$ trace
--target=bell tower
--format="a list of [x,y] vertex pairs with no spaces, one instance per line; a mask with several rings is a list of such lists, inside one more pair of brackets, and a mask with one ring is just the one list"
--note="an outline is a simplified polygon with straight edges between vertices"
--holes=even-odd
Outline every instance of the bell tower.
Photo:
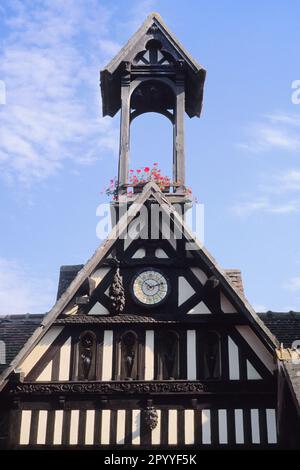
[[170,156],[170,164],[172,158],[172,196],[176,196],[182,199],[186,194],[184,138],[184,112],[190,117],[200,116],[202,105],[205,76],[205,69],[201,66],[189,55],[163,22],[162,18],[156,13],[152,13],[116,56],[101,72],[101,84],[103,115],[113,116],[121,109],[118,184],[119,200],[126,199],[130,156],[130,123],[141,114],[149,112],[156,112],[162,114],[171,121],[173,128],[173,156]]

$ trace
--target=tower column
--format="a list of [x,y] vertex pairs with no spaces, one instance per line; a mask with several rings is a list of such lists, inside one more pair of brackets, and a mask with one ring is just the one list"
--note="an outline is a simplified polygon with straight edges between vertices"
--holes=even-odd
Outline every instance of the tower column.
[[118,177],[119,192],[126,192],[126,188],[123,186],[128,183],[129,159],[130,135],[130,69],[127,74],[121,78],[121,109],[120,132],[119,162]]
[[183,189],[185,185],[185,165],[184,142],[184,124],[185,102],[185,88],[183,79],[176,79],[176,106],[174,128],[174,135],[173,176],[174,181],[182,183],[177,190]]

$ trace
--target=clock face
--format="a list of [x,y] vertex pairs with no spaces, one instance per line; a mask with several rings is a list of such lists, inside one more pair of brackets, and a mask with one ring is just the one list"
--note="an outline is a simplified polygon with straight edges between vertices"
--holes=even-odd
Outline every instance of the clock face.
[[145,306],[156,306],[163,302],[166,299],[169,292],[169,283],[167,279],[159,270],[149,269],[145,269],[139,272],[134,278],[132,282],[132,287],[133,297],[136,302]]

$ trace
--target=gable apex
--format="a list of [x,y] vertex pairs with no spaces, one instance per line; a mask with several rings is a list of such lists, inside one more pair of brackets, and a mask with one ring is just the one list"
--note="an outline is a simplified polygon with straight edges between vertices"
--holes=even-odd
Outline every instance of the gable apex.
[[121,95],[120,90],[121,78],[124,73],[126,63],[132,65],[138,52],[144,50],[147,43],[152,39],[158,40],[162,42],[164,47],[173,51],[177,62],[184,62],[184,71],[186,86],[186,98],[185,109],[189,117],[200,116],[203,98],[203,90],[206,72],[203,66],[198,63],[187,51],[165,24],[161,16],[157,13],[151,13],[134,35],[130,38],[128,42],[100,73],[101,83],[102,105],[103,116],[108,115],[112,117],[117,113],[121,105]]

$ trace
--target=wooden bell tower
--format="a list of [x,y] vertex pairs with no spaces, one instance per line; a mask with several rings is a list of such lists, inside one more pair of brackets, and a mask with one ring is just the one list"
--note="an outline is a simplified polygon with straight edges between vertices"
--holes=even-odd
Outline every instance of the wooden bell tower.
[[119,162],[118,179],[119,195],[126,195],[127,190],[130,153],[130,127],[132,120],[144,113],[155,112],[165,115],[171,122],[173,127],[173,194],[185,195],[185,165],[184,142],[184,116],[185,112],[191,117],[200,115],[202,105],[205,70],[188,54],[170,31],[157,13],[151,13],[141,27],[101,73],[101,85],[103,112],[103,116],[114,116],[121,108]]

